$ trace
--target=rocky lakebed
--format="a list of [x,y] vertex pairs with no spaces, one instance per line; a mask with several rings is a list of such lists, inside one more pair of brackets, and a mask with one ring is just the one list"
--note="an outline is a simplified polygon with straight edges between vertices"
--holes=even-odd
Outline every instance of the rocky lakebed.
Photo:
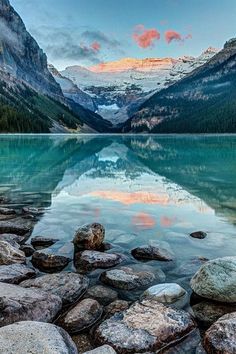
[[[103,354],[155,353],[168,354],[201,354],[205,353],[228,354],[236,354],[236,256],[218,258],[209,260],[200,255],[176,268],[175,252],[170,247],[152,243],[137,247],[127,254],[120,252],[113,244],[106,242],[105,227],[98,222],[78,227],[70,242],[62,242],[54,235],[50,238],[43,235],[31,236],[34,226],[44,213],[43,209],[26,206],[17,210],[5,206],[6,202],[2,196],[0,213],[0,354],[23,354],[27,353],[40,354],[76,354],[80,353]],[[208,237],[206,231],[194,231],[186,237],[202,240]],[[158,266],[154,273],[149,266],[150,262],[156,262]],[[171,283],[167,279],[166,274],[173,274]]]

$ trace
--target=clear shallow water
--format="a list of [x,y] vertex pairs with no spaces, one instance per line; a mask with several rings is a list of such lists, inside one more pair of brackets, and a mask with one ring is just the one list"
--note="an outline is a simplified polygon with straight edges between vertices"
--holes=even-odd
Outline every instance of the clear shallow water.
[[[168,280],[174,280],[188,288],[187,276],[178,271],[179,266],[195,257],[214,258],[236,254],[236,136],[55,136],[0,136],[0,194],[8,194],[16,207],[26,204],[46,208],[45,213],[34,228],[33,235],[53,236],[64,241],[71,241],[75,231],[79,225],[96,221],[102,223],[106,229],[106,240],[112,243],[115,251],[122,252],[128,256],[127,263],[142,269],[150,269],[156,272],[160,267],[164,270]],[[137,262],[129,256],[129,252],[132,248],[148,243],[159,243],[168,248],[172,249],[176,257],[176,262],[170,267],[164,262],[151,262],[143,263]],[[192,239],[187,234],[198,230],[208,231],[208,237],[204,240]]]

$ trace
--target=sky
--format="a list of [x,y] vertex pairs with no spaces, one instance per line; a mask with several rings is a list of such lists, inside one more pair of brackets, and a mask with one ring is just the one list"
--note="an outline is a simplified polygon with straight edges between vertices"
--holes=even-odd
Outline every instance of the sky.
[[144,58],[151,57],[172,57],[176,58],[185,55],[197,56],[210,46],[221,49],[227,40],[236,36],[236,0],[105,0],[9,0],[23,20],[27,28],[47,54],[49,61],[61,70],[70,65],[77,65],[90,66],[103,62],[118,60],[124,57]]

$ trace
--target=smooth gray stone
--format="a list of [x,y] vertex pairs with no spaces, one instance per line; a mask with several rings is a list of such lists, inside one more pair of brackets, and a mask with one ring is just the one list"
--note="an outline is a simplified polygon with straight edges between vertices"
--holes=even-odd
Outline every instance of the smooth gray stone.
[[61,328],[52,324],[32,321],[22,321],[0,328],[0,353],[3,354],[78,354],[76,347],[70,336]]
[[116,354],[116,352],[112,347],[108,345],[104,345],[104,346],[99,347],[93,350],[85,352],[84,354]]
[[0,282],[2,282],[12,284],[18,284],[23,281],[27,279],[32,278],[36,276],[36,272],[34,269],[30,268],[25,265],[21,264],[14,264],[10,265],[4,265],[0,266]]

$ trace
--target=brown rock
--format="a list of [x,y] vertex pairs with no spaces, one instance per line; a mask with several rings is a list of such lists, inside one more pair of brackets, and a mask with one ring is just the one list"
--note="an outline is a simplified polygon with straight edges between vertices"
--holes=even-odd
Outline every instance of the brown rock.
[[76,268],[83,269],[81,270],[90,271],[99,268],[103,269],[112,267],[118,265],[122,260],[121,256],[117,254],[107,253],[90,250],[85,250],[85,251],[77,253],[75,256],[75,264]]
[[110,318],[111,317],[115,314],[126,310],[128,309],[130,305],[128,301],[122,300],[116,300],[108,305],[104,310],[104,314],[106,319]]
[[172,261],[173,259],[173,254],[172,254],[168,251],[165,249],[160,247],[154,246],[148,245],[150,246],[144,246],[138,247],[132,250],[131,253],[134,258],[141,260],[149,260],[168,261]]
[[8,265],[16,263],[18,263],[22,264],[26,262],[26,260],[24,252],[23,252],[18,249],[14,247],[9,243],[5,241],[0,241],[0,265]]
[[85,295],[86,298],[91,298],[96,300],[102,305],[107,305],[112,302],[116,300],[118,297],[118,293],[114,290],[104,286],[100,285],[96,285],[88,289],[87,293]]
[[97,250],[101,247],[104,240],[105,234],[105,230],[103,226],[101,224],[97,223],[93,223],[93,224],[84,225],[77,230],[73,240],[74,245],[76,250]]
[[60,255],[55,254],[48,252],[42,251],[38,251],[33,254],[32,259],[32,264],[41,271],[51,273],[63,270],[70,262],[71,260],[70,258]]

